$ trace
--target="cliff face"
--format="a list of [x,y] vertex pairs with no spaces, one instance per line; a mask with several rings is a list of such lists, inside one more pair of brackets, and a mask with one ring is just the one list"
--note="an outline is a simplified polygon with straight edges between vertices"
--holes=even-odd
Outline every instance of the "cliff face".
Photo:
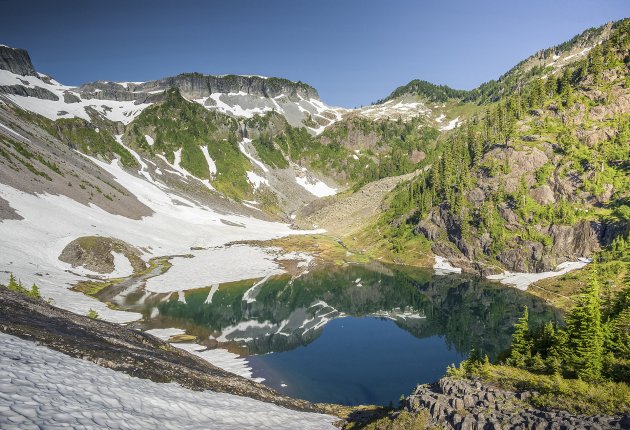
[[31,61],[29,54],[26,50],[16,48],[12,48],[4,45],[0,45],[0,70],[7,70],[13,73],[24,76],[30,75],[31,76],[36,76],[36,73]]
[[151,94],[173,88],[177,88],[186,98],[195,99],[209,97],[213,94],[235,94],[253,96],[263,98],[274,98],[282,95],[293,101],[298,101],[302,99],[320,99],[317,91],[309,85],[284,79],[234,75],[216,76],[194,73],[185,73],[173,77],[169,77],[158,80],[139,83],[119,83],[104,81],[100,81],[84,84],[77,89],[86,98],[122,100],[127,101],[145,99]]

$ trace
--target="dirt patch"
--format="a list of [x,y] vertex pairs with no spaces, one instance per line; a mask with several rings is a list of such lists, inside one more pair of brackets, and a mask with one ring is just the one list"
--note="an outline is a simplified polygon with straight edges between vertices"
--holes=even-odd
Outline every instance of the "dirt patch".
[[145,271],[147,267],[145,262],[140,258],[141,252],[136,248],[121,240],[109,237],[91,236],[86,236],[75,239],[66,246],[58,259],[75,267],[82,266],[87,269],[96,272],[106,274],[113,272],[115,268],[113,252],[124,255],[130,262],[135,274]]

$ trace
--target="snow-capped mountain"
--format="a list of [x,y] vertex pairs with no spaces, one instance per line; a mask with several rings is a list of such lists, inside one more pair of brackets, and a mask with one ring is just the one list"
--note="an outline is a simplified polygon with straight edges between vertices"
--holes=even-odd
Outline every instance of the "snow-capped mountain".
[[36,72],[27,51],[0,45],[0,93],[20,107],[53,120],[64,118],[82,118],[89,121],[94,114],[98,114],[111,121],[128,124],[147,107],[161,100],[165,91],[176,87],[186,99],[197,102],[209,110],[214,110],[238,118],[250,118],[270,112],[277,112],[283,116],[291,126],[305,127],[313,134],[319,133],[329,125],[341,119],[343,109],[330,107],[321,101],[316,90],[307,84],[271,77],[230,75],[214,76],[197,73],[186,73],[158,80],[145,82],[118,82],[100,81],[87,83],[77,87],[63,85],[45,74]]

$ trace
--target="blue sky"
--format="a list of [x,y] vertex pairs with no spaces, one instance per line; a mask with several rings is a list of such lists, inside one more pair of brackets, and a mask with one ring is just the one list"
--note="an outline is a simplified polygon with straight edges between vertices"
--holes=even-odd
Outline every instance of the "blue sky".
[[330,104],[348,107],[366,105],[389,94],[394,88],[416,78],[468,90],[485,81],[496,78],[518,62],[536,51],[562,42],[589,27],[630,16],[630,0],[493,0],[485,1],[457,0],[316,0],[181,0],[175,1],[147,0],[58,0],[54,1],[0,0],[0,43],[28,49],[37,69],[53,76],[62,83],[74,85],[94,80],[143,81],[193,71],[211,74],[258,74],[304,81],[317,88],[322,99]]

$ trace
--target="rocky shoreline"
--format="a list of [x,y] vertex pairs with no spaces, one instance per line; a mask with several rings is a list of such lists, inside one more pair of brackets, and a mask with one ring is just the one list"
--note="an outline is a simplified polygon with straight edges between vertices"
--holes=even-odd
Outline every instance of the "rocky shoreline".
[[594,416],[576,415],[561,410],[543,410],[532,407],[527,401],[534,393],[528,391],[516,392],[504,390],[478,380],[461,379],[445,377],[434,383],[419,385],[412,395],[408,396],[404,401],[403,410],[414,413],[425,411],[429,412],[430,424],[444,429],[467,430],[506,430],[533,429],[537,430],[608,429],[621,429],[630,428],[630,415],[614,416],[598,415]]

